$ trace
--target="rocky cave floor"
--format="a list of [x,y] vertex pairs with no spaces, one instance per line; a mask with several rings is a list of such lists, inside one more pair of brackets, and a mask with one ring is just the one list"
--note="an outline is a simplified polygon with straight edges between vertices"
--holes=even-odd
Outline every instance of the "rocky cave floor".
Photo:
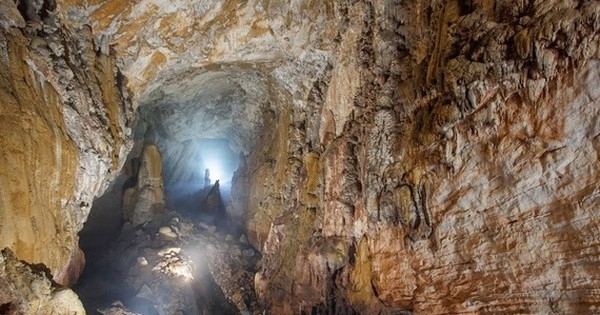
[[[185,209],[179,212],[166,210],[159,217],[138,226],[125,222],[119,235],[109,245],[92,248],[83,248],[86,256],[86,269],[74,289],[82,301],[88,314],[141,314],[146,315],[159,314],[260,314],[253,287],[254,275],[261,254],[248,243],[246,236],[222,222],[217,225],[204,222]],[[198,206],[198,213],[206,211],[207,203]]]

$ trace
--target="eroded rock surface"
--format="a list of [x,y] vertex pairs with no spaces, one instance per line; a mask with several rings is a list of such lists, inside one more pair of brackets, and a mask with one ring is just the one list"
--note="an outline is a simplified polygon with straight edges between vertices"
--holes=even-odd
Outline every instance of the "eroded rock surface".
[[[333,60],[337,60],[325,81],[315,83],[306,100],[307,108],[292,108],[289,116],[281,115],[272,137],[262,145],[272,151],[251,154],[238,178],[246,200],[250,241],[263,249],[263,267],[256,277],[256,291],[273,313],[325,312],[374,314],[379,313],[597,313],[599,274],[590,266],[597,265],[600,246],[596,224],[599,209],[598,148],[600,129],[596,82],[600,79],[598,70],[598,3],[583,3],[555,1],[515,3],[502,1],[385,3],[374,1],[355,1],[346,12],[348,22]],[[312,107],[314,116],[305,114]]]
[[[232,73],[236,76],[243,74],[244,70],[251,72],[261,69],[275,72],[278,79],[285,80],[293,91],[302,91],[304,87],[309,87],[325,65],[336,34],[334,26],[340,22],[333,15],[335,3],[311,1],[282,1],[278,2],[257,0],[241,2],[228,0],[210,1],[179,0],[166,3],[151,1],[125,2],[115,0],[99,1],[66,0],[57,2],[62,15],[74,25],[89,24],[97,33],[97,41],[103,43],[106,48],[111,44],[122,58],[124,70],[130,81],[130,86],[142,100],[153,97],[166,84],[176,84],[183,77],[194,80],[196,73],[210,71],[218,75]],[[254,86],[254,81],[245,83]]]
[[162,157],[157,147],[153,145],[149,145],[144,148],[140,161],[139,169],[134,178],[134,186],[124,189],[122,199],[123,213],[124,219],[135,226],[154,220],[164,215],[165,207],[164,186],[162,172]]
[[0,311],[4,314],[12,314],[35,315],[39,314],[58,315],[68,314],[73,315],[86,315],[83,306],[77,296],[72,290],[57,286],[49,277],[50,275],[47,269],[40,265],[35,266],[27,264],[17,259],[10,249],[4,248],[0,254]]
[[[332,1],[172,1],[66,0],[57,2],[58,14],[97,50],[90,59],[114,51],[145,122],[140,131],[140,143],[147,136],[176,161],[186,141],[214,137],[230,138],[244,156],[235,178],[231,213],[246,226],[249,242],[262,251],[263,259],[254,280],[261,310],[275,314],[330,313],[338,314],[557,313],[597,313],[600,309],[600,282],[599,195],[600,107],[598,103],[600,4],[596,1],[421,0],[415,1],[354,0]],[[75,50],[50,42],[54,33],[37,30],[35,5],[20,8],[29,23],[18,16],[14,4],[2,3],[3,55],[8,81],[34,86],[36,74],[49,77],[63,70],[40,66],[39,58],[56,55],[59,63]],[[74,191],[92,196],[100,189],[88,177],[74,174],[77,161],[66,158],[79,151],[113,155],[119,141],[81,151],[85,139],[67,125],[40,131],[41,147],[70,135],[74,143],[60,141],[62,150],[25,148],[62,162],[47,169],[23,166],[28,178],[51,178],[57,168],[64,177],[54,182],[86,188]],[[136,235],[150,242],[177,242],[175,229],[160,221]],[[39,104],[25,100],[10,101],[16,114],[5,121],[20,128],[18,104]],[[44,122],[54,120],[62,111],[43,112],[35,107],[31,111]],[[28,241],[20,247],[32,257],[41,250]],[[32,186],[34,196],[48,196],[26,180],[18,192]],[[80,111],[81,121],[96,121],[91,109]],[[37,225],[27,215],[21,222],[27,231]],[[75,205],[86,205],[67,194],[57,194]],[[22,52],[35,62],[22,63]],[[68,110],[54,101],[49,108]],[[8,101],[20,93],[5,92]],[[51,86],[61,95],[60,82]],[[45,235],[62,235],[51,228]],[[49,263],[53,272],[61,263]]]
[[115,60],[109,51],[102,51],[95,45],[91,29],[86,26],[74,29],[65,26],[56,16],[54,1],[21,2],[18,8],[14,1],[4,0],[0,4],[0,147],[0,247],[9,247],[18,258],[31,263],[42,263],[48,267],[57,282],[68,285],[77,278],[83,267],[83,258],[78,246],[77,234],[86,219],[95,196],[102,192],[119,171],[131,146],[132,107],[124,85],[124,78],[115,65]]

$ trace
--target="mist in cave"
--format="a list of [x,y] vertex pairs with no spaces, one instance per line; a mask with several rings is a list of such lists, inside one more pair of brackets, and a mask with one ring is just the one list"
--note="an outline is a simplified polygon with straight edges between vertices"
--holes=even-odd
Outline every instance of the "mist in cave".
[[239,156],[232,150],[230,140],[226,139],[201,139],[186,141],[183,145],[186,151],[185,158],[175,161],[165,160],[165,187],[166,203],[168,207],[181,212],[192,213],[196,212],[202,198],[206,198],[207,192],[205,188],[213,186],[218,180],[220,194],[225,205],[231,201],[230,193],[233,175],[239,164]]
[[[161,251],[150,248],[177,248],[177,256],[181,248],[187,247],[188,253],[166,264],[176,264],[184,260],[190,270],[176,277],[183,277],[185,285],[193,291],[188,294],[195,299],[183,308],[196,310],[200,314],[240,314],[223,291],[223,281],[217,284],[211,272],[211,265],[207,247],[214,248],[237,247],[241,256],[246,255],[246,267],[250,270],[255,270],[253,256],[259,256],[257,251],[245,241],[242,225],[229,219],[227,208],[231,201],[232,178],[239,164],[239,158],[228,139],[197,139],[184,142],[182,151],[152,162],[147,156],[131,157],[121,177],[106,194],[98,198],[89,218],[80,234],[80,244],[87,258],[86,268],[74,290],[78,293],[89,314],[102,314],[101,306],[108,313],[107,305],[130,310],[140,314],[158,314],[155,301],[144,295],[144,290],[150,290],[147,282],[136,288],[136,277],[144,281],[152,281],[153,277],[127,273],[132,258],[138,264],[148,264],[149,256]],[[164,198],[164,208],[155,216],[136,227],[129,221],[125,212],[128,195],[135,190],[143,199],[152,196],[142,193],[154,185],[165,194],[154,201],[152,208]],[[129,255],[129,248],[138,246],[145,254],[120,261],[118,256]],[[142,178],[149,168],[157,167],[156,163],[162,163],[160,175],[153,178]],[[189,244],[180,240],[185,237],[200,239],[199,244]],[[157,286],[161,289],[169,290],[170,281]],[[189,229],[185,233],[179,229]],[[137,200],[143,203],[147,200]]]

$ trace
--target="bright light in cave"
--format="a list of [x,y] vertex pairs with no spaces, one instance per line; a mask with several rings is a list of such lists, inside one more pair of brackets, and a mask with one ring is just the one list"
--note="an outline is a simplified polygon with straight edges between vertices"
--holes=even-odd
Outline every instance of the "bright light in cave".
[[212,160],[206,160],[205,163],[206,167],[209,171],[209,177],[211,181],[212,185],[215,181],[220,180],[228,179],[232,176],[225,176],[225,173],[221,164],[221,162],[215,159],[210,159]]
[[[229,201],[233,175],[239,164],[239,154],[231,148],[231,141],[227,139],[213,139],[203,138],[188,141],[183,143],[182,147],[172,151],[181,153],[180,155],[174,154],[175,158],[168,158],[164,160],[165,169],[167,204],[174,209],[195,209],[197,203],[195,199],[202,190],[219,180],[221,196],[225,202]],[[207,169],[210,182],[208,182],[206,174]],[[167,153],[166,156],[174,156]]]
[[214,184],[217,179],[222,184],[230,182],[238,165],[237,157],[229,147],[229,143],[227,140],[215,139],[203,139],[198,145],[200,149],[199,152],[199,162],[202,174],[206,177],[205,170],[208,169],[211,182],[210,184]]

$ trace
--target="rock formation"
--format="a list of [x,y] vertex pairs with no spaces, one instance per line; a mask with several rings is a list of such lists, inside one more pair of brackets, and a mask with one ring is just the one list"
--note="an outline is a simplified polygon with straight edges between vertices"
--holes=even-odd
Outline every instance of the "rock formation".
[[121,300],[126,307],[141,314],[153,313],[158,314],[219,314],[260,314],[254,293],[252,272],[260,255],[248,244],[241,243],[230,236],[212,234],[198,230],[190,220],[171,215],[171,220],[160,227],[156,234],[144,229],[130,230],[125,229],[114,252],[114,256],[108,257],[105,262],[117,268],[124,277],[122,286],[131,289],[129,293],[113,297]]
[[160,153],[155,145],[148,145],[143,150],[140,167],[134,186],[123,191],[123,211],[126,221],[114,245],[100,255],[95,255],[84,273],[81,284],[76,287],[89,313],[98,312],[105,315],[126,314],[162,315],[181,314],[260,314],[253,288],[253,277],[260,254],[242,238],[237,241],[231,234],[227,234],[223,226],[211,226],[218,217],[215,211],[223,211],[218,181],[211,187],[204,188],[203,202],[198,202],[196,211],[211,216],[209,221],[206,216],[188,215],[184,217],[179,213],[166,209],[163,202],[161,162]]
[[0,312],[3,314],[20,314],[33,315],[37,314],[60,315],[64,314],[81,315],[86,315],[83,306],[77,296],[72,290],[58,286],[48,278],[50,276],[42,266],[31,266],[18,260],[10,250],[4,249],[0,254]]
[[50,269],[57,282],[67,285],[77,277],[83,266],[77,264],[83,261],[78,246],[77,234],[87,217],[94,198],[109,186],[109,181],[117,175],[132,145],[131,130],[133,112],[123,76],[115,65],[115,60],[109,51],[101,51],[95,43],[90,27],[71,28],[64,26],[58,17],[52,1],[22,1],[18,9],[14,1],[4,0],[0,4],[0,123],[1,129],[0,152],[0,248],[9,247],[17,257],[31,263],[43,263]]
[[324,312],[373,314],[402,313],[432,314],[453,313],[597,313],[599,274],[590,266],[598,264],[599,242],[597,224],[599,204],[598,149],[600,126],[596,82],[598,78],[598,3],[528,2],[517,5],[509,1],[395,3],[388,5],[358,1],[348,10],[349,22],[338,48],[334,65],[326,80],[315,84],[307,99],[316,116],[302,115],[308,108],[296,108],[278,123],[285,131],[273,136],[273,155],[251,154],[246,168],[247,210],[250,239],[264,251],[263,267],[256,277],[256,291],[273,313]]
[[[138,148],[153,142],[167,161],[169,175],[185,173],[190,161],[186,144],[208,138],[228,138],[243,159],[234,177],[228,216],[245,225],[248,241],[263,254],[254,278],[255,310],[273,314],[503,314],[592,314],[600,312],[600,240],[599,235],[600,175],[600,3],[596,1],[423,0],[409,1],[363,0],[317,1],[208,0],[140,1],[102,0],[14,1],[0,0],[0,116],[3,135],[0,139],[0,207],[2,244],[28,263],[44,263],[60,283],[76,271],[77,235],[95,197],[108,187],[135,141]],[[154,242],[179,242],[182,238],[169,224],[166,211],[156,226],[133,234],[144,249]],[[146,257],[149,268],[175,256]],[[139,123],[132,134],[133,108],[138,108]],[[147,203],[131,213],[152,210]],[[144,195],[139,202],[158,200]],[[232,300],[239,312],[244,307]]]
[[149,145],[144,148],[142,155],[140,167],[135,176],[135,185],[124,190],[122,203],[124,218],[134,226],[154,220],[161,217],[165,209],[164,190],[162,171],[162,159],[157,147],[153,145]]

